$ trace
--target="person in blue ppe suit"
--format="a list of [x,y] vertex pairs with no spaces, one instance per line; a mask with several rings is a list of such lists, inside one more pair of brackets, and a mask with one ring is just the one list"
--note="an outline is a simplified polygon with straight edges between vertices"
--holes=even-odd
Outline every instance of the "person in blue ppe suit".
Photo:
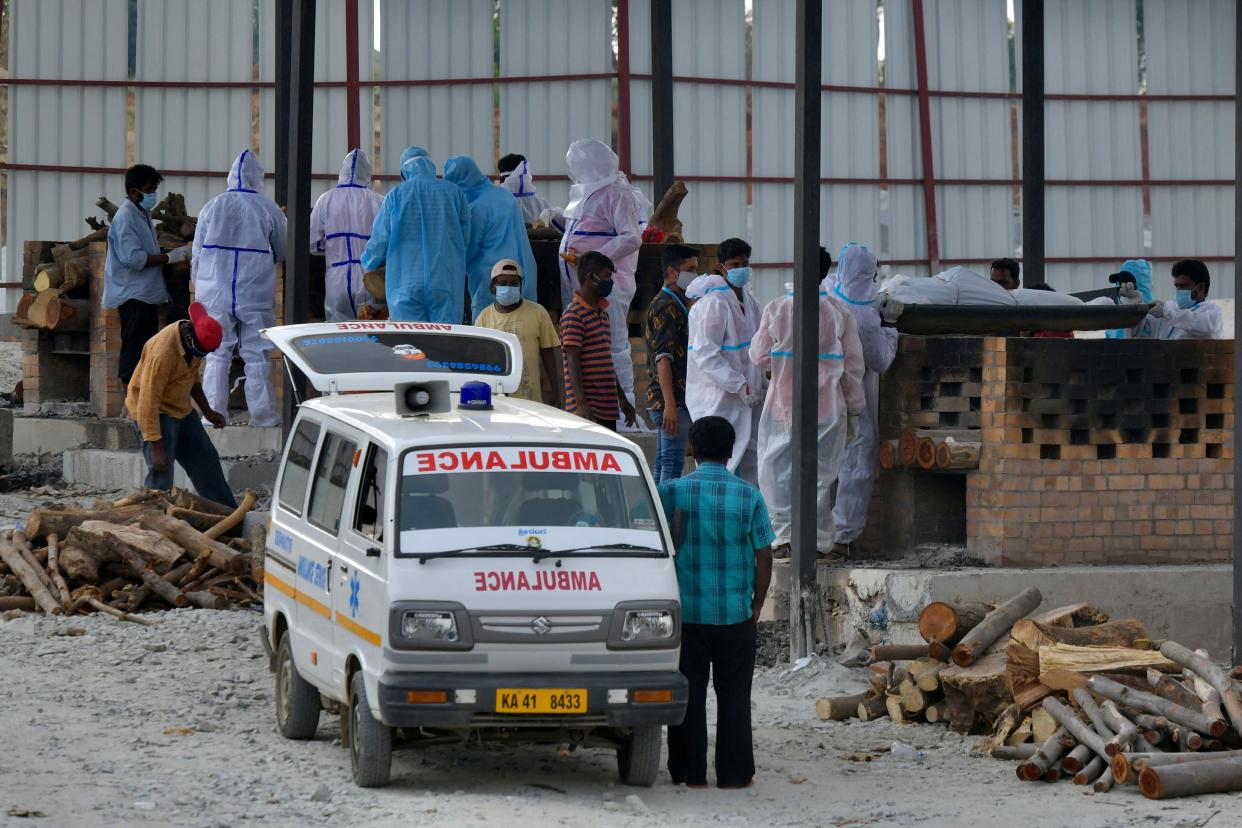
[[357,320],[359,308],[374,301],[363,285],[363,273],[360,258],[383,200],[382,196],[370,188],[372,169],[370,158],[361,149],[354,149],[345,157],[336,186],[321,195],[315,204],[310,217],[311,254],[326,256],[325,291],[325,316],[327,321]]
[[207,202],[199,213],[193,246],[191,273],[196,299],[220,325],[224,334],[220,346],[206,357],[202,384],[211,409],[227,416],[230,368],[235,348],[245,363],[245,394],[252,427],[275,427],[281,422],[272,391],[270,354],[273,344],[260,335],[261,329],[275,325],[276,267],[286,256],[286,217],[279,207],[262,192],[264,172],[258,157],[247,148],[237,156],[228,174],[226,191]]
[[[1152,285],[1152,269],[1149,261],[1142,259],[1133,259],[1124,261],[1119,272],[1134,276],[1133,283],[1121,282],[1121,300],[1131,299],[1148,303],[1153,302]],[[1135,329],[1113,329],[1106,331],[1106,337],[1110,339],[1137,338],[1152,338],[1153,321],[1145,318]],[[1085,304],[1124,304],[1129,302],[1106,297],[1098,297]]]
[[537,268],[518,201],[504,188],[490,182],[483,174],[475,161],[467,156],[457,156],[447,160],[444,167],[444,179],[457,185],[462,191],[470,205],[470,242],[467,252],[467,276],[472,305],[470,319],[474,319],[494,302],[490,281],[493,266],[501,260],[510,259],[519,262],[522,274],[530,274],[522,282],[522,299],[537,301]]
[[386,265],[386,294],[390,320],[461,324],[466,286],[467,254],[470,241],[470,207],[460,189],[454,184],[437,178],[435,165],[422,147],[408,147],[401,156],[401,174],[403,181],[385,196],[362,257],[363,269],[370,272]]

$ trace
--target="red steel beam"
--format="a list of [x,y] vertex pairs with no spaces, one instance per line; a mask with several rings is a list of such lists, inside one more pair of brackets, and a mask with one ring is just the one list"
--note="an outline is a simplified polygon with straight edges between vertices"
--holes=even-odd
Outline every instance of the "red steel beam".
[[939,265],[939,248],[933,152],[930,116],[923,8],[922,0],[912,0],[912,24],[914,33],[921,155],[924,202],[928,257],[935,271]]
[[628,22],[628,0],[617,0],[617,40],[618,44],[617,73],[618,96],[617,100],[619,161],[621,170],[628,172],[631,168],[631,100],[630,45]]
[[350,150],[361,147],[360,109],[359,54],[359,17],[358,0],[346,0],[345,9],[347,116],[347,140]]
[[[1124,261],[1128,255],[1117,255],[1110,257],[1093,256],[1087,257],[1046,257],[1045,262],[1053,264],[1085,264]],[[1150,262],[1174,262],[1189,258],[1193,258],[1206,262],[1232,262],[1235,258],[1231,255],[1218,255],[1206,256],[1149,256],[1143,257]],[[903,259],[881,258],[879,261],[880,265],[925,265],[930,263],[927,259]],[[793,262],[753,262],[749,265],[756,269],[793,268]],[[987,264],[994,260],[990,258],[954,258],[948,259],[955,264],[963,265],[974,264]],[[1017,261],[1022,262],[1021,257],[1016,257]]]

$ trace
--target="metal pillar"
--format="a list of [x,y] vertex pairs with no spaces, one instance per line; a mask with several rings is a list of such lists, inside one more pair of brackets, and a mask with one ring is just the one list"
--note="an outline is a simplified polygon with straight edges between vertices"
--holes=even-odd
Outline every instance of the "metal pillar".
[[[284,163],[277,166],[285,173],[287,184],[286,212],[288,221],[287,254],[284,275],[284,323],[291,324],[307,321],[309,314],[308,272],[309,268],[309,219],[311,208],[311,171],[316,0],[281,0],[289,3],[290,27],[287,73],[288,85],[277,89],[277,111],[287,117],[289,139],[277,149],[284,149]],[[301,396],[301,391],[286,378],[283,422],[287,433],[296,412],[295,393]]]
[[[361,132],[360,99],[361,91],[359,75],[359,11],[358,0],[346,0],[345,7],[346,65],[347,121],[347,141],[349,150],[361,148]],[[372,153],[374,147],[368,147],[368,156]]]
[[922,0],[913,0],[911,9],[914,37],[921,152],[921,160],[927,241],[927,251],[931,274],[940,272],[940,261],[935,183],[933,143],[931,125],[923,5]]
[[674,132],[673,109],[673,49],[671,0],[650,0],[651,64],[653,201],[658,203],[674,181]]
[[795,16],[795,95],[794,278],[793,314],[795,323],[793,344],[794,362],[792,444],[794,461],[792,480],[792,524],[791,551],[797,578],[791,592],[791,661],[815,652],[815,629],[818,613],[816,578],[816,524],[818,385],[818,289],[808,288],[816,282],[819,272],[822,41],[822,0],[797,0]]
[[286,206],[288,198],[288,178],[287,171],[289,144],[289,116],[287,103],[289,96],[291,60],[290,53],[292,37],[291,26],[293,0],[275,0],[275,80],[276,102],[274,130],[275,200],[278,205]]
[[[1242,663],[1242,551],[1242,538],[1238,531],[1238,520],[1242,513],[1242,492],[1237,481],[1242,478],[1242,392],[1242,355],[1235,337],[1233,354],[1234,410],[1233,443],[1234,447],[1233,474],[1234,481],[1233,490],[1232,581],[1232,622],[1233,664]],[[1242,190],[1235,175],[1235,214],[1234,267],[1235,297],[1242,299],[1242,228]],[[1235,12],[1235,90],[1242,90],[1242,13]],[[1242,170],[1242,108],[1235,100],[1235,170]],[[1242,305],[1235,299],[1234,316],[1235,331],[1242,330]]]
[[1045,207],[1044,188],[1045,180],[1044,125],[1044,0],[1024,0],[1022,7],[1021,30],[1022,50],[1022,285],[1028,287],[1045,283]]
[[628,0],[617,0],[617,86],[618,154],[621,171],[631,172],[631,76],[630,63],[629,8]]

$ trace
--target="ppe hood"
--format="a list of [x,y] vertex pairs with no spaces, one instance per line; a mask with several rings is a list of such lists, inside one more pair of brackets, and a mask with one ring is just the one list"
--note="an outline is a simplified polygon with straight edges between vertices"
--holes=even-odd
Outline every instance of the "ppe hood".
[[432,162],[426,150],[420,147],[410,146],[402,154],[400,160],[400,172],[403,180],[409,180],[415,177],[428,177],[428,169],[430,177],[435,177],[436,173],[434,162]]
[[875,276],[877,269],[877,260],[867,247],[851,241],[842,250],[839,257],[836,279],[833,289],[833,294],[847,302],[860,305],[870,304],[877,295]]
[[1132,259],[1124,262],[1119,270],[1135,275],[1136,287],[1146,302],[1152,302],[1152,269],[1149,261],[1141,259]]
[[372,164],[367,154],[360,149],[354,149],[344,159],[338,179],[338,186],[355,186],[368,187],[372,174]]
[[600,189],[614,183],[624,185],[638,201],[643,218],[650,214],[651,205],[643,193],[631,185],[624,173],[618,170],[618,156],[604,143],[595,139],[581,139],[572,143],[567,151],[566,162],[570,178],[574,182],[570,187],[569,202],[563,214],[570,218],[579,218],[586,199]]
[[444,179],[453,183],[460,187],[467,196],[474,196],[491,183],[482,173],[476,162],[468,156],[455,156],[446,161],[444,167]]
[[251,150],[246,149],[239,154],[233,163],[228,174],[227,183],[228,191],[255,192],[261,192],[263,183],[264,170],[260,160]]

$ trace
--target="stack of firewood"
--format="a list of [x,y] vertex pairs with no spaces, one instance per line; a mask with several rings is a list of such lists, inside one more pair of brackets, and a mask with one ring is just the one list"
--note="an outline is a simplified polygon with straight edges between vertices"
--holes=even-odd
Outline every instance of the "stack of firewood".
[[256,495],[248,490],[239,506],[229,508],[184,491],[164,492],[145,489],[116,501],[97,501],[91,508],[35,509],[24,527],[0,537],[0,611],[13,609],[68,615],[97,611],[140,623],[151,623],[134,612],[141,610],[191,606],[221,610],[231,605],[262,606],[264,528],[258,525],[246,538],[236,537],[246,514],[256,503]]
[[978,431],[933,429],[904,430],[898,440],[882,440],[879,445],[879,460],[882,468],[888,470],[905,467],[939,472],[960,473],[979,468],[980,445]]
[[816,706],[821,719],[889,717],[898,722],[945,722],[961,733],[991,733],[981,748],[997,758],[1019,759],[1018,779],[1053,781],[1068,777],[1099,792],[1132,781],[1146,797],[1157,799],[1242,789],[1242,666],[1228,672],[1215,665],[1204,650],[1193,651],[1172,641],[1153,641],[1139,619],[1112,620],[1088,603],[1037,612],[1043,596],[1032,587],[999,605],[930,603],[919,616],[919,629],[926,645],[880,645],[873,648],[869,674],[871,689],[861,696],[819,699]]

